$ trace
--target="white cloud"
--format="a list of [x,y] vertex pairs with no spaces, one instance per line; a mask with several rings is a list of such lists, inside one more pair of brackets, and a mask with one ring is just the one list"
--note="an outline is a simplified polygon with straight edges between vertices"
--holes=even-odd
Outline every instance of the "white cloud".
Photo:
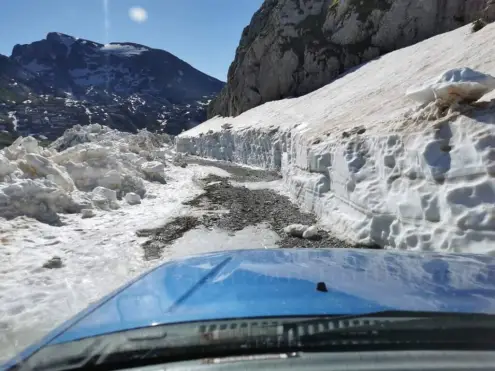
[[148,17],[147,11],[144,8],[140,7],[133,7],[129,9],[129,16],[131,20],[138,23],[142,23],[146,21]]

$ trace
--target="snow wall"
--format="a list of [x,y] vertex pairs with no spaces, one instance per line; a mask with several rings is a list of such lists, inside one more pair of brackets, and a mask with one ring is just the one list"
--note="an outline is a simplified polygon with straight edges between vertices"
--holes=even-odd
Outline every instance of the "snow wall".
[[[355,242],[412,250],[431,250],[455,252],[495,253],[495,108],[489,92],[477,103],[464,104],[446,103],[438,100],[418,107],[412,99],[417,99],[419,90],[428,88],[428,83],[419,89],[408,89],[413,85],[430,80],[437,84],[436,76],[453,76],[451,68],[466,66],[493,74],[495,70],[495,63],[492,58],[494,46],[487,46],[486,41],[495,37],[495,27],[491,25],[473,35],[468,26],[390,54],[360,67],[319,90],[303,97],[267,103],[235,118],[214,118],[178,137],[175,144],[178,152],[280,170],[291,193],[303,207],[316,213],[323,224],[339,237]],[[466,92],[471,95],[473,85],[468,82]],[[404,93],[409,90],[415,96],[407,98]],[[462,84],[454,80],[456,90]]]

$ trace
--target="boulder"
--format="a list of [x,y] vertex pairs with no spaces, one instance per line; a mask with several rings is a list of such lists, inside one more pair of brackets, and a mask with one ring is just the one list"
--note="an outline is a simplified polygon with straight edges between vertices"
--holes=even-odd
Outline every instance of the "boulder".
[[311,226],[306,229],[302,235],[303,238],[306,239],[315,239],[318,235],[318,228],[315,226]]
[[95,206],[103,210],[117,209],[119,206],[117,199],[117,195],[116,191],[100,186],[95,188],[92,192],[92,196],[91,197],[93,202]]
[[163,163],[156,161],[149,161],[151,162],[146,162],[141,165],[141,169],[145,175],[147,180],[161,182],[159,183],[166,184],[165,176],[164,174],[165,166]]
[[140,204],[141,202],[141,198],[138,194],[131,192],[129,193],[127,193],[124,198],[129,205],[133,205]]
[[87,218],[91,218],[95,216],[96,215],[93,209],[84,209],[82,210],[81,211],[81,218],[85,219]]
[[302,238],[304,233],[308,228],[308,226],[307,225],[297,224],[293,224],[284,228],[284,232],[291,236],[298,237]]

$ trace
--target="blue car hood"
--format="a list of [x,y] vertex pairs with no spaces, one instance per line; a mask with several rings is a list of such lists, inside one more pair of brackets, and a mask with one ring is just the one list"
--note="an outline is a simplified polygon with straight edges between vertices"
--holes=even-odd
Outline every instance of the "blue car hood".
[[[219,252],[176,260],[163,264],[98,302],[50,334],[45,340],[45,346],[108,333],[153,325],[191,321],[266,316],[361,314],[389,310],[495,313],[495,259],[486,256],[464,255],[448,255],[353,249],[274,249]],[[327,291],[317,290],[317,284],[324,281]]]

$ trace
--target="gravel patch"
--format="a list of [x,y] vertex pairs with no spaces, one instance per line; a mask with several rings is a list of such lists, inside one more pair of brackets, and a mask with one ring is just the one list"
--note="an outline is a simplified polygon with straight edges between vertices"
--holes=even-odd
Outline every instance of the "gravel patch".
[[185,217],[179,217],[172,220],[172,221],[161,227],[152,229],[146,229],[138,231],[137,234],[140,237],[150,237],[150,239],[144,243],[142,245],[144,252],[144,256],[145,260],[160,259],[163,249],[170,245],[175,240],[183,236],[188,231],[199,226],[201,224],[197,217],[187,216]]
[[[185,204],[208,211],[200,219],[201,224],[210,227],[216,227],[230,231],[239,231],[250,225],[255,225],[263,222],[268,223],[271,227],[281,238],[276,247],[290,248],[299,247],[307,248],[336,247],[354,247],[332,236],[325,231],[320,229],[315,237],[310,240],[288,235],[283,230],[287,225],[298,224],[313,225],[317,223],[317,219],[313,214],[303,212],[287,197],[268,189],[251,190],[242,186],[232,186],[227,179],[216,176],[209,176],[203,180],[205,193],[190,201]],[[221,212],[227,210],[228,212]]]
[[[317,234],[310,239],[292,236],[284,232],[284,228],[292,224],[314,225],[318,223],[314,214],[304,212],[286,196],[269,189],[251,189],[244,186],[239,182],[267,182],[282,179],[279,173],[237,166],[227,162],[211,161],[187,156],[180,159],[184,162],[207,166],[214,166],[224,170],[231,174],[230,178],[221,177],[217,175],[209,175],[199,181],[205,192],[196,198],[185,203],[198,211],[197,216],[178,217],[162,227],[150,230],[139,231],[137,235],[151,237],[143,246],[145,256],[147,260],[160,258],[163,249],[171,245],[173,241],[181,237],[188,231],[203,226],[209,229],[219,228],[233,234],[248,227],[266,223],[281,239],[270,247],[291,248],[375,248],[374,246],[352,245],[338,239],[323,229],[318,229]],[[234,185],[229,181],[235,181]]]

